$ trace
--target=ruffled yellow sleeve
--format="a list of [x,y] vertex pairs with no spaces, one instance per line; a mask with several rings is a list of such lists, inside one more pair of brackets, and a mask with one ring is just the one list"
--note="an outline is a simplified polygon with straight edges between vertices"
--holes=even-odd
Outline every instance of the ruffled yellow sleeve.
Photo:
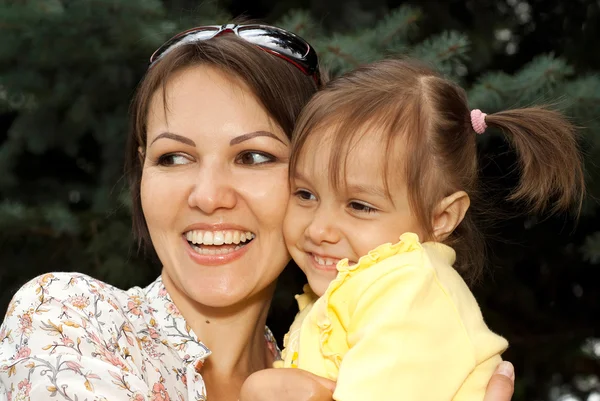
[[[454,298],[440,282],[435,269],[421,264],[409,265],[390,269],[382,275],[375,267],[361,272],[361,279],[370,283],[359,296],[347,333],[348,350],[340,364],[334,399],[338,401],[376,400],[381,401],[420,401],[427,400],[482,401],[486,386],[494,369],[501,360],[500,353],[508,346],[505,340],[489,331],[483,322],[478,307],[464,314],[459,310]],[[465,321],[463,316],[472,316],[473,321]],[[471,296],[465,285],[465,297]]]
[[299,312],[296,316],[288,332],[284,337],[283,344],[284,348],[280,355],[282,359],[274,362],[273,367],[278,368],[296,368],[297,364],[300,332],[302,324],[309,313],[318,297],[314,293],[307,283],[303,288],[303,294],[299,294],[295,296],[299,308]]

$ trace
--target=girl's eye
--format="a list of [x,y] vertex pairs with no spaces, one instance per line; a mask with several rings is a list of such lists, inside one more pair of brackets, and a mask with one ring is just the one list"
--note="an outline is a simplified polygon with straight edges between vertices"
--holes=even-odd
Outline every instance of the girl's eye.
[[243,165],[259,165],[272,162],[276,160],[276,158],[269,154],[260,152],[252,151],[248,151],[241,154],[236,158],[236,162]]
[[316,200],[316,198],[313,194],[308,191],[303,189],[298,189],[300,190],[295,191],[294,195],[300,199],[305,201],[309,201]]
[[192,162],[188,156],[181,154],[173,153],[171,154],[166,154],[160,157],[157,164],[164,166],[184,165]]
[[366,204],[358,202],[351,202],[350,201],[349,206],[353,211],[355,211],[363,213],[372,213],[377,212],[377,209]]

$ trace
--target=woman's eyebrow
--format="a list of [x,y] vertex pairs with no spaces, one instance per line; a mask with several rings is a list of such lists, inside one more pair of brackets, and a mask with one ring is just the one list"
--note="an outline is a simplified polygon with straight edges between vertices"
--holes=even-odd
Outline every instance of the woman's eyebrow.
[[252,138],[260,136],[264,136],[272,138],[284,144],[286,143],[283,141],[273,133],[267,131],[259,130],[260,131],[256,131],[237,136],[230,141],[230,146],[232,146],[248,140]]
[[164,138],[170,139],[181,142],[187,145],[195,147],[196,145],[194,141],[187,137],[176,134],[169,132],[164,132],[160,134],[152,141],[151,145],[159,139]]

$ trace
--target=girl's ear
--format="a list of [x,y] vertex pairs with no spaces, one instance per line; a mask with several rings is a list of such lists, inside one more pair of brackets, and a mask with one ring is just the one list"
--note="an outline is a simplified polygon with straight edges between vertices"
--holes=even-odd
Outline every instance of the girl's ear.
[[448,237],[462,221],[470,205],[470,199],[467,193],[463,191],[458,191],[442,199],[435,208],[434,211],[432,225],[435,240],[440,242],[446,240]]

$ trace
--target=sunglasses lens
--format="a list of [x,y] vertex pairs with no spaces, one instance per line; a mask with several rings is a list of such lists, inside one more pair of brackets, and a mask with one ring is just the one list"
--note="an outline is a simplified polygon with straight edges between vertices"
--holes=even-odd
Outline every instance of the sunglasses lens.
[[186,31],[173,37],[164,44],[155,52],[150,61],[153,62],[165,55],[174,49],[184,44],[207,40],[215,36],[219,31],[219,27],[202,27],[202,29]]
[[298,38],[293,36],[282,30],[268,27],[258,27],[249,26],[238,28],[238,35],[244,39],[256,45],[279,52],[284,55],[297,60],[303,60],[309,49],[308,45]]
[[219,33],[219,28],[214,27],[207,27],[200,30],[195,31],[191,31],[181,36],[178,42],[181,43],[187,43],[201,41],[211,39],[218,31]]
[[194,43],[209,40],[221,33],[230,32],[235,32],[238,36],[247,41],[268,51],[274,52],[293,64],[308,75],[314,75],[316,81],[318,78],[318,63],[316,54],[304,40],[282,29],[263,25],[229,25],[225,26],[205,26],[191,29],[175,36],[162,45],[150,58],[150,65],[174,49],[182,45],[189,43]]

